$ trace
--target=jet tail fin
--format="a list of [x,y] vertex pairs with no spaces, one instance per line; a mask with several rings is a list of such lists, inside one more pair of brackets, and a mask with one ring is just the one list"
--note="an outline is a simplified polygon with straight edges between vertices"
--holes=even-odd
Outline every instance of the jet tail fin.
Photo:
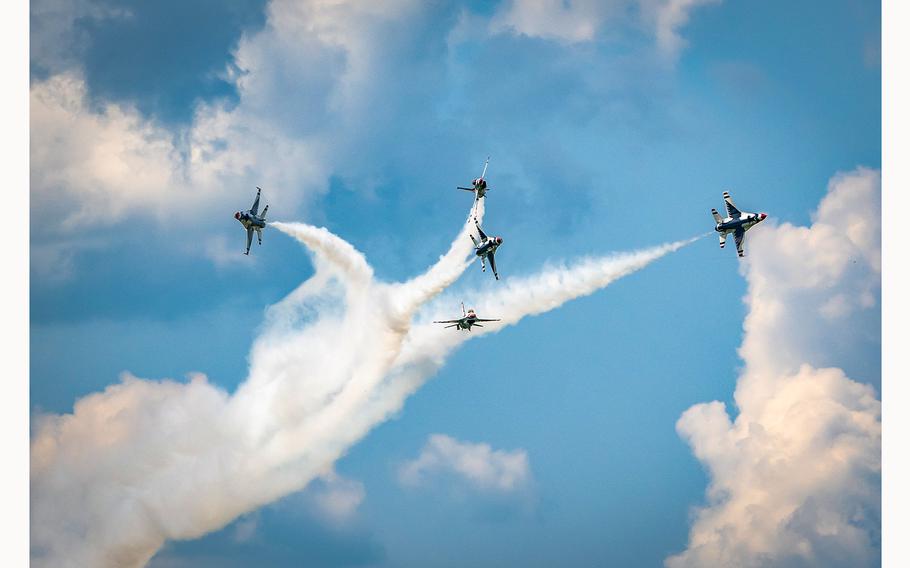
[[726,237],[727,237],[726,233],[724,233],[719,235],[719,240],[720,248],[724,248],[725,246]]
[[714,218],[717,223],[721,223],[722,222],[722,218],[718,212],[715,208],[712,208],[711,211]]
[[264,221],[265,221],[269,206],[267,204],[265,208],[264,208],[261,216]]

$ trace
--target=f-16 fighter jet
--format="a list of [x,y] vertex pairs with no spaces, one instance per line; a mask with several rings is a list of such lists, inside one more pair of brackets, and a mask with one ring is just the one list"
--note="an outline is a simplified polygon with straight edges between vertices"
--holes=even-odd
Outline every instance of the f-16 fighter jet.
[[261,216],[257,214],[260,200],[261,188],[257,187],[257,194],[251,209],[245,212],[236,212],[234,216],[244,227],[247,231],[247,243],[245,255],[249,255],[254,229],[258,237],[259,246],[262,242],[262,230],[266,225],[266,216],[268,209],[268,204],[263,210]]
[[762,221],[767,217],[767,213],[756,213],[742,212],[735,206],[729,193],[724,190],[723,195],[727,214],[727,218],[722,218],[716,209],[711,210],[714,218],[716,222],[715,231],[719,233],[720,248],[724,248],[726,240],[728,234],[733,234],[738,256],[743,258],[743,243],[745,232],[752,227]]
[[498,319],[481,319],[477,317],[473,309],[468,310],[466,314],[463,302],[461,305],[464,317],[454,320],[434,321],[433,323],[453,324],[451,325],[446,325],[445,328],[455,327],[458,330],[466,329],[466,330],[470,331],[472,326],[485,327],[476,322],[484,322],[501,321]]
[[491,238],[486,235],[480,227],[475,217],[474,220],[481,241],[476,240],[473,235],[469,235],[474,243],[476,255],[481,258],[482,266],[482,271],[485,271],[486,265],[485,261],[489,257],[490,264],[495,277],[499,281],[499,277],[496,268],[494,254],[497,248],[502,244],[503,240],[500,236]]
[[484,177],[489,161],[489,156],[485,163],[483,171],[481,176],[472,180],[472,188],[463,187],[459,186],[458,189],[474,192],[475,194],[475,199],[483,198],[488,190],[487,183]]

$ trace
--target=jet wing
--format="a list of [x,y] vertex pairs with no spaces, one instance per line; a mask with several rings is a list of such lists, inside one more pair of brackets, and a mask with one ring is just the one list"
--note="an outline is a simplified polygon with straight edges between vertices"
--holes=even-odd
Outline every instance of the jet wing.
[[745,232],[741,227],[734,232],[734,238],[738,255],[741,257],[744,256],[743,251],[743,244]]
[[432,322],[434,323],[459,323],[463,320],[459,319],[455,319],[457,320],[451,320],[437,321]]
[[482,319],[478,318],[473,321],[478,322],[483,322],[502,321],[499,319]]
[[487,254],[490,264],[490,265],[496,279],[499,280],[498,272],[497,271],[495,261],[494,252],[492,251]]
[[458,186],[457,189],[469,191],[473,192],[475,191],[474,188],[469,188]]
[[257,185],[257,194],[253,204],[250,210],[250,211],[253,215],[257,215],[258,213],[258,208],[260,200],[261,188],[260,189]]
[[247,230],[247,240],[246,253],[248,256],[250,248],[253,236],[253,232],[254,230],[252,226],[250,226]]
[[728,216],[737,219],[742,215],[739,209],[735,206],[729,193],[725,191],[723,194],[726,209]]
[[[488,240],[487,236],[480,227],[475,217],[475,225],[481,238],[481,240]],[[491,257],[492,259],[492,254]]]

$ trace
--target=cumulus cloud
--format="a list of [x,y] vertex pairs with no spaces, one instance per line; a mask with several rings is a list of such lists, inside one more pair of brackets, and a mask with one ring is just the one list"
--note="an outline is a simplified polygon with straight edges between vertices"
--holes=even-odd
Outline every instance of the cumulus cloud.
[[481,443],[462,442],[444,434],[434,434],[429,437],[418,457],[401,465],[398,473],[399,481],[406,486],[420,485],[433,475],[452,474],[480,489],[509,492],[521,488],[527,484],[531,477],[530,469],[526,450],[520,449],[511,451],[493,450],[489,444]]
[[[198,220],[198,210],[228,203],[247,203],[254,185],[265,187],[270,201],[286,212],[294,211],[325,191],[339,160],[357,144],[363,121],[375,123],[380,115],[370,96],[396,82],[391,74],[381,79],[387,53],[396,43],[390,37],[408,37],[401,32],[420,4],[403,1],[378,8],[359,2],[288,2],[276,0],[269,4],[264,28],[241,37],[225,78],[236,86],[238,103],[215,100],[199,103],[189,126],[165,126],[141,114],[132,103],[93,101],[79,64],[54,66],[48,77],[33,80],[30,91],[31,142],[31,189],[34,226],[39,242],[58,249],[78,232],[119,223],[130,217],[150,217],[167,229],[180,228],[185,232],[206,230]],[[68,7],[47,1],[40,4],[34,19],[47,25],[59,18],[76,27],[72,20],[109,14],[95,3],[84,2]],[[63,51],[72,50],[68,38],[48,36],[48,42]],[[219,262],[218,243],[212,243],[210,256]]]
[[74,228],[93,221],[119,219],[129,206],[158,211],[159,205],[173,203],[184,188],[180,180],[180,158],[171,133],[147,121],[134,109],[109,103],[97,112],[89,110],[85,83],[77,74],[64,73],[33,83],[30,93],[31,168],[32,172],[33,206],[43,210],[59,208],[65,224]]
[[[202,207],[244,200],[254,185],[264,186],[281,210],[293,211],[327,190],[329,177],[339,174],[365,188],[381,183],[383,168],[369,161],[378,138],[400,134],[418,116],[432,116],[431,101],[445,101],[458,74],[444,68],[452,62],[448,52],[457,47],[443,30],[432,29],[427,20],[447,22],[451,31],[459,27],[456,7],[434,7],[412,0],[385,1],[380,8],[372,3],[274,0],[267,5],[265,26],[240,37],[224,77],[237,89],[236,105],[220,101],[199,102],[191,125],[165,126],[141,114],[133,104],[91,100],[78,60],[46,66],[52,71],[44,78],[36,77],[31,86],[31,179],[35,229],[40,241],[52,233],[57,240],[69,240],[76,231],[120,222],[132,215],[150,217],[171,228],[178,225],[189,231],[200,230],[196,212]],[[492,29],[574,42],[589,40],[605,20],[628,11],[624,2],[604,3],[581,0],[569,3],[517,0],[503,5],[487,22]],[[33,6],[33,36],[55,53],[79,55],[73,46],[89,39],[76,37],[82,20],[130,16],[127,12],[88,0],[73,3],[44,0]],[[667,29],[676,30],[684,23],[690,4],[672,2],[655,10]],[[34,62],[62,59],[34,51]],[[457,43],[476,41],[474,36],[460,37]],[[419,83],[400,79],[420,75]],[[453,130],[448,135],[456,139],[462,134]]]
[[219,200],[248,201],[251,188],[258,184],[269,188],[271,198],[282,202],[290,208],[301,200],[292,181],[308,180],[311,193],[321,191],[326,179],[315,166],[315,154],[306,141],[280,137],[272,125],[218,105],[200,107],[195,124],[187,133],[174,133],[141,115],[133,106],[109,103],[95,109],[88,100],[87,87],[79,74],[67,72],[33,83],[30,93],[31,115],[31,183],[34,209],[38,212],[38,228],[59,224],[63,231],[81,230],[88,224],[111,225],[133,213],[152,217],[171,227],[192,217],[199,208]]
[[[879,359],[880,324],[881,239],[880,235],[881,181],[879,172],[862,168],[834,177],[808,228],[789,224],[760,226],[750,232],[743,272],[749,282],[744,340],[739,352],[745,364],[734,392],[739,414],[731,420],[722,402],[699,404],[684,412],[676,427],[710,475],[706,506],[696,510],[687,550],[666,560],[667,567],[719,565],[740,566],[866,566],[878,563],[880,548],[881,449],[881,405],[874,388],[865,382],[877,380],[877,367],[861,363]],[[842,368],[849,367],[861,376],[850,378]]]

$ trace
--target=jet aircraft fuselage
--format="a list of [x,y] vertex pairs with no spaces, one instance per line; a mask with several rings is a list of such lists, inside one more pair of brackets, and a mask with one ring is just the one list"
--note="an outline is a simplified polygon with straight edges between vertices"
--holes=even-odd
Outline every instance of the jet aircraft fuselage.
[[764,213],[747,213],[743,212],[741,217],[737,219],[729,217],[725,218],[715,226],[715,231],[719,233],[729,233],[734,232],[740,228],[747,230],[756,224],[764,220],[768,216]]
[[258,210],[261,192],[261,188],[257,187],[257,193],[253,204],[251,208],[245,212],[239,211],[235,213],[234,218],[240,222],[247,232],[247,244],[245,254],[248,256],[254,231],[257,233],[258,241],[261,246],[262,242],[262,235],[261,231],[266,227],[266,215],[268,211],[268,204],[263,210],[261,214],[258,214]]
[[494,237],[489,239],[488,239],[477,247],[475,252],[478,257],[486,257],[497,250],[497,249],[502,243],[502,237]]
[[476,200],[483,198],[488,190],[487,183],[485,179],[485,175],[489,161],[489,156],[485,163],[481,176],[472,180],[472,187],[470,188],[458,186],[458,189],[474,192]]
[[499,280],[498,274],[495,261],[495,252],[503,241],[502,237],[488,237],[481,228],[475,217],[474,221],[480,238],[479,242],[473,235],[469,235],[475,247],[475,252],[476,256],[480,257],[482,266],[482,272],[486,270],[486,260],[489,260],[495,278]]
[[455,324],[458,329],[470,330],[473,324],[475,326],[478,319],[474,311],[475,310],[469,310],[466,316],[462,318]]
[[266,224],[264,219],[247,211],[248,212],[239,212],[235,213],[235,218],[243,225],[245,229],[254,228],[265,228]]
[[434,323],[452,324],[444,327],[449,328],[453,327],[457,330],[466,330],[471,331],[472,326],[485,327],[477,322],[486,322],[501,321],[498,319],[484,319],[478,318],[474,310],[470,308],[465,314],[464,309],[464,305],[462,303],[463,317],[454,320],[434,321]]
[[738,256],[744,257],[743,242],[746,231],[767,218],[767,213],[754,213],[741,211],[735,206],[729,193],[725,191],[723,195],[727,216],[722,218],[716,209],[710,210],[716,222],[715,229],[719,236],[720,248],[724,248],[727,236],[733,234]]

